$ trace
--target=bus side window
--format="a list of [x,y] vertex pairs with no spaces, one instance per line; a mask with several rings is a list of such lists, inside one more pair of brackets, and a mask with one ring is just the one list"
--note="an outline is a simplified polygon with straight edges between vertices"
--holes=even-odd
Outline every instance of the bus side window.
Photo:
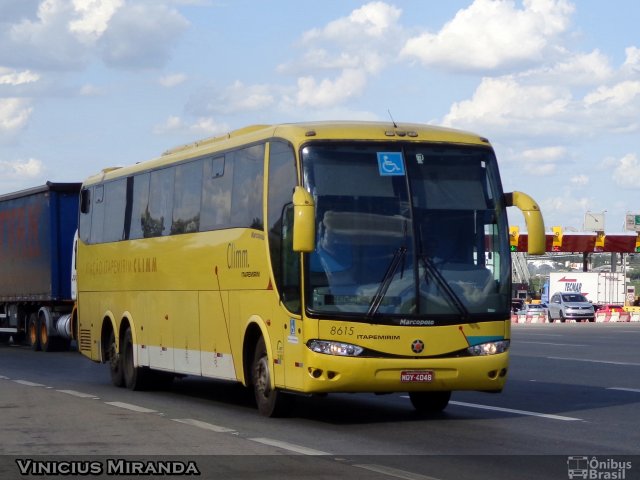
[[297,182],[295,156],[292,148],[288,143],[277,141],[271,141],[269,148],[267,226],[270,254],[275,283],[284,304],[289,311],[295,313],[300,313],[300,267],[299,263],[300,255],[293,251],[293,206],[291,202],[293,190]]
[[231,205],[231,193],[233,173],[233,164],[230,162],[226,162],[226,156],[219,156],[214,158],[206,158],[204,161],[201,208],[199,227],[200,231],[207,231],[224,228],[230,227]]
[[282,301],[289,311],[300,314],[301,308],[300,262],[300,253],[293,252],[293,233],[294,211],[293,204],[291,203],[284,207],[281,237],[282,237],[282,249],[280,261],[281,274],[280,287]]
[[172,218],[175,170],[174,166],[151,172],[149,198],[149,206],[142,220],[143,226],[143,232],[145,238],[169,235]]

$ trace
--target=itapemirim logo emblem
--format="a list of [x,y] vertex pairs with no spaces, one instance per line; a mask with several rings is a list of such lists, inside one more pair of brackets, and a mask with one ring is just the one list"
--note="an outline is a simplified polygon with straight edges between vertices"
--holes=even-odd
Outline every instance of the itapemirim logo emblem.
[[602,480],[626,480],[627,471],[632,468],[632,462],[619,460],[611,458],[602,459],[594,456],[569,456],[567,460],[568,476],[569,479]]

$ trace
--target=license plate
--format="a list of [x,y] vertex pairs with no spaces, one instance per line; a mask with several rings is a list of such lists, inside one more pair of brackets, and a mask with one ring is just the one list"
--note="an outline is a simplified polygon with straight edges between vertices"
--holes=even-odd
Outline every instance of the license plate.
[[406,383],[428,383],[433,381],[435,376],[433,371],[401,371],[401,382]]

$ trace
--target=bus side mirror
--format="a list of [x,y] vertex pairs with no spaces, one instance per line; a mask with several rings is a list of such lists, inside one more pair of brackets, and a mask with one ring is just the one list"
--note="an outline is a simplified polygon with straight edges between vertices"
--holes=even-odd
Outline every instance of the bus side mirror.
[[302,187],[296,185],[293,195],[294,216],[293,225],[293,250],[296,252],[312,252],[315,248],[315,207],[312,195]]
[[504,194],[506,207],[515,206],[521,210],[524,216],[528,232],[528,253],[531,255],[541,255],[545,253],[546,249],[546,238],[544,224],[541,212],[537,203],[528,195],[517,191]]
[[89,213],[90,209],[90,190],[88,189],[82,189],[80,195],[80,212],[84,214],[85,214]]

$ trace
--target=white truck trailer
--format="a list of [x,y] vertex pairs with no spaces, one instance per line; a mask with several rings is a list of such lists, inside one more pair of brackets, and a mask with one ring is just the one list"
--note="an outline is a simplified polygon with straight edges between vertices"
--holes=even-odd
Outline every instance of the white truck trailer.
[[550,272],[548,295],[550,296],[558,292],[567,292],[580,293],[595,305],[614,304],[624,305],[626,296],[625,279],[624,273],[620,272]]

